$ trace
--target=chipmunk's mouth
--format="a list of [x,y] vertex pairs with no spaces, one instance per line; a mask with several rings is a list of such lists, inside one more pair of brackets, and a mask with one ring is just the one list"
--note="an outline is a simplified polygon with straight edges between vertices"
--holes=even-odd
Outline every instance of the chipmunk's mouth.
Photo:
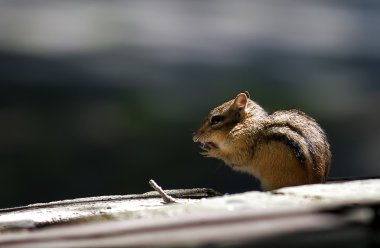
[[216,143],[212,142],[207,142],[203,143],[200,143],[200,145],[201,149],[202,149],[207,151],[213,149],[217,149],[218,147],[218,145]]

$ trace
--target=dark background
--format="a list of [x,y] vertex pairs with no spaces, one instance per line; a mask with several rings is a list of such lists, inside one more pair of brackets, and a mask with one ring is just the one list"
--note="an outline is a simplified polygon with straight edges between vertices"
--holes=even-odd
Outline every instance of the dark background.
[[0,1],[0,207],[88,196],[140,193],[150,190],[148,180],[153,178],[165,188],[211,187],[226,194],[259,189],[257,181],[248,176],[233,172],[219,161],[200,157],[197,145],[192,142],[191,136],[210,109],[232,98],[241,91],[248,90],[253,98],[269,111],[280,109],[297,108],[316,118],[326,131],[332,146],[333,160],[330,177],[379,176],[380,119],[379,108],[380,96],[380,1],[331,0],[327,1],[279,0],[243,1],[103,1]]

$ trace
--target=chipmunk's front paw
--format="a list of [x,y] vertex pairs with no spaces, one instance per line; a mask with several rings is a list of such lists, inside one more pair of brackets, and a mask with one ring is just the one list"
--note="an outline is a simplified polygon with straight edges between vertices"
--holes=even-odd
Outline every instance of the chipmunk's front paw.
[[208,149],[210,150],[200,152],[200,154],[204,156],[205,157],[215,158],[219,158],[221,155],[220,151],[217,149]]

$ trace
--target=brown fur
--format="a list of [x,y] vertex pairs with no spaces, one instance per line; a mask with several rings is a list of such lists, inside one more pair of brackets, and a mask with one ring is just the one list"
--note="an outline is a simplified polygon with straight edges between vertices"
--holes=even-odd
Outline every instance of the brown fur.
[[247,93],[240,93],[233,99],[219,106],[212,110],[193,137],[194,142],[199,142],[204,145],[202,154],[209,157],[220,159],[236,170],[246,172],[258,178],[266,191],[282,187],[314,183],[321,183],[326,180],[331,162],[331,154],[326,136],[315,120],[298,110],[290,110],[278,111],[270,115],[266,112],[256,103],[249,99]]

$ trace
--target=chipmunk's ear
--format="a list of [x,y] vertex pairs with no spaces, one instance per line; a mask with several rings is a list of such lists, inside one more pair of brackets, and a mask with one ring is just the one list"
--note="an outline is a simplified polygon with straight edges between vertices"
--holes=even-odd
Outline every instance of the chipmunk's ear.
[[249,93],[247,92],[243,92],[245,93],[239,93],[236,97],[234,101],[232,106],[237,109],[240,110],[241,110],[245,109],[249,97]]
[[244,91],[244,92],[246,95],[248,99],[250,99],[250,95],[248,91]]

